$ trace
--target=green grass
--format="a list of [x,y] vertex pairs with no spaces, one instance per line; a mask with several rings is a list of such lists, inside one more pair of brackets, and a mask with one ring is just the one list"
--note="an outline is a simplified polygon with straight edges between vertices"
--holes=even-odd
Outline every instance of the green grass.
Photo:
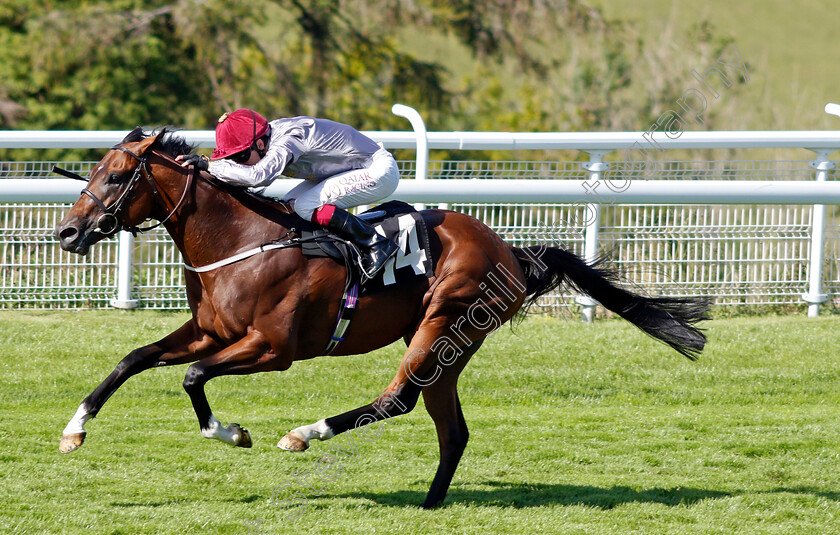
[[[347,445],[346,435],[313,446],[303,454],[284,453],[273,446],[288,429],[368,403],[391,379],[403,349],[400,343],[364,357],[323,358],[296,364],[288,372],[216,379],[206,388],[216,415],[225,422],[238,421],[252,432],[255,447],[247,451],[202,439],[181,383],[186,367],[151,370],[130,380],[88,425],[88,443],[71,455],[58,454],[58,437],[81,400],[108,374],[123,354],[176,328],[187,316],[147,312],[0,312],[0,441],[0,504],[0,531],[12,533],[317,533],[767,533],[824,534],[837,532],[840,521],[840,369],[834,346],[840,318],[760,317],[719,319],[708,324],[709,346],[699,363],[689,362],[620,321],[602,321],[592,325],[533,317],[512,332],[506,327],[489,340],[463,373],[460,393],[472,437],[443,508],[431,512],[419,509],[435,469],[438,455],[433,427],[421,404],[414,412],[383,425],[382,434],[370,442],[356,436],[357,456],[338,455],[341,467],[332,466],[310,491],[294,481],[295,475],[326,468],[316,462],[335,445]],[[298,508],[271,504],[274,490],[279,501],[299,491],[308,508],[297,520]],[[245,521],[262,523],[250,531]]]

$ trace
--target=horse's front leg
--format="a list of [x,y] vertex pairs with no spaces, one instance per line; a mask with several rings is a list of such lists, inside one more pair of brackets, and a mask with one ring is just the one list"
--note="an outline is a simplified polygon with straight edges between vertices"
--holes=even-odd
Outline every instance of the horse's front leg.
[[204,391],[204,385],[212,378],[225,375],[241,375],[277,369],[276,356],[267,340],[259,331],[253,330],[245,337],[215,354],[191,365],[188,369],[183,385],[191,400],[198,419],[202,435],[206,438],[216,439],[235,446],[251,447],[251,438],[247,430],[234,423],[225,426],[213,415]]
[[128,378],[152,367],[178,364],[196,361],[218,350],[218,344],[198,327],[192,319],[177,330],[159,341],[134,350],[121,360],[110,375],[89,395],[85,398],[64,430],[60,445],[60,453],[68,453],[77,449],[82,445],[86,435],[84,427],[87,421],[96,416],[103,405],[110,397]]

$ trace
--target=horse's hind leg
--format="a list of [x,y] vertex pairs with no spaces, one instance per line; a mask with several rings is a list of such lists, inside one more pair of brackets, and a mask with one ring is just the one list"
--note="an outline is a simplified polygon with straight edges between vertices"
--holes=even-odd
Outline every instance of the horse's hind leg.
[[336,416],[320,420],[314,423],[296,428],[289,432],[278,442],[277,447],[287,451],[303,451],[309,448],[309,442],[313,439],[326,440],[351,429],[357,429],[371,439],[378,437],[381,432],[381,428],[371,429],[367,427],[373,423],[410,412],[415,406],[420,394],[421,386],[410,380],[399,380],[395,378],[385,392],[378,397],[374,402]]
[[441,375],[443,367],[437,361],[435,341],[445,338],[441,329],[427,327],[418,330],[413,337],[396,375],[384,392],[374,402],[336,416],[294,429],[285,435],[276,446],[287,451],[302,451],[308,448],[311,439],[325,440],[341,433],[355,428],[364,433],[378,436],[381,428],[366,428],[370,424],[410,412],[416,404],[422,387],[436,380]]
[[479,349],[484,340],[477,340],[467,347],[462,348],[463,352],[452,365],[448,366],[436,381],[422,389],[425,406],[435,425],[439,442],[440,462],[435,476],[427,496],[423,504],[423,508],[432,508],[442,504],[462,455],[466,447],[469,435],[457,391],[457,383],[458,377],[472,355]]
[[325,440],[341,433],[355,428],[367,438],[374,439],[382,433],[381,427],[374,429],[366,427],[375,422],[410,412],[414,407],[422,390],[427,409],[435,424],[439,441],[441,460],[430,491],[422,507],[430,508],[440,504],[445,496],[467,442],[468,434],[456,390],[458,376],[470,358],[482,344],[483,338],[461,348],[448,345],[449,350],[441,353],[417,351],[422,347],[434,347],[436,341],[445,339],[440,333],[430,341],[427,335],[414,336],[398,373],[387,390],[372,403],[333,417],[291,430],[277,445],[282,449],[299,452],[307,449],[311,439]]
[[68,453],[77,449],[83,444],[86,434],[84,426],[89,419],[95,417],[104,404],[123,383],[132,376],[153,367],[185,363],[197,360],[217,349],[216,342],[200,330],[191,319],[180,328],[158,342],[133,350],[119,362],[113,371],[91,394],[85,398],[64,430],[60,445],[60,453]]

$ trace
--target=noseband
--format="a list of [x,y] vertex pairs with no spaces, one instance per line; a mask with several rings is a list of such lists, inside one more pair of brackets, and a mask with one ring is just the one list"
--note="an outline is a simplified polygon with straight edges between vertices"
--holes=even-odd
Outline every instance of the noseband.
[[[90,197],[103,213],[97,218],[96,227],[92,230],[108,237],[120,230],[126,230],[135,235],[155,229],[166,222],[181,208],[185,201],[187,193],[191,187],[194,171],[188,175],[186,185],[179,201],[164,219],[153,225],[145,227],[129,226],[122,223],[117,214],[122,209],[123,205],[141,177],[145,175],[156,199],[164,205],[163,200],[157,189],[153,176],[147,165],[147,155],[140,156],[121,146],[115,146],[110,149],[121,151],[136,159],[139,163],[127,185],[117,200],[108,207],[92,192],[87,188],[81,189],[81,194]],[[88,181],[79,175],[54,166],[53,171],[66,177],[79,180]]]

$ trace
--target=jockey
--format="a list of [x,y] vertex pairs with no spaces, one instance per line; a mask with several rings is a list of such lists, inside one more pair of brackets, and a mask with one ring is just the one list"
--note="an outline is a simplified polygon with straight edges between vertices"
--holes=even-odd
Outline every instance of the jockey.
[[201,170],[206,170],[219,179],[232,184],[254,188],[267,186],[281,175],[304,179],[284,197],[301,217],[321,225],[358,246],[362,252],[361,268],[367,278],[372,278],[398,249],[398,245],[377,233],[372,226],[347,211],[350,207],[377,202],[395,192],[400,177],[398,167],[392,155],[372,140],[350,126],[325,119],[307,117],[281,118],[270,122],[258,113],[245,108],[221,115],[216,130],[216,147],[210,159],[196,154],[179,157],[184,167],[194,165]]

